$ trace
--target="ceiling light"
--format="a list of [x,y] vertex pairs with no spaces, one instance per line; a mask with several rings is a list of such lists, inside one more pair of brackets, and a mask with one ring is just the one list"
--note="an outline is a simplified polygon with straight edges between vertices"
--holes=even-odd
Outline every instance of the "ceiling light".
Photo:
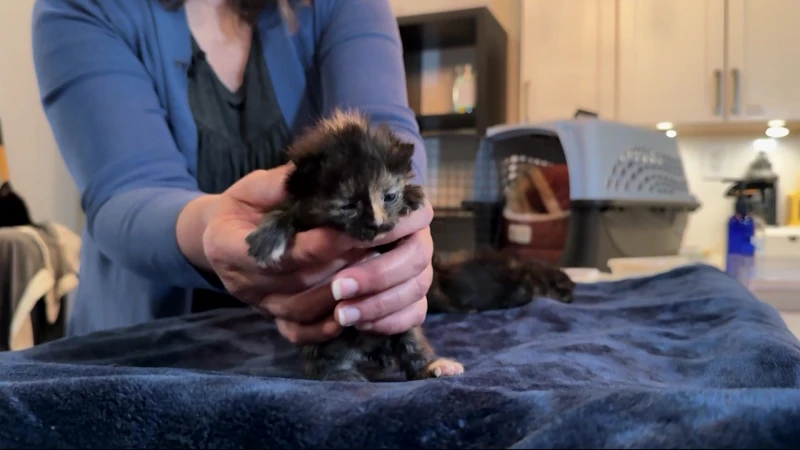
[[670,122],[661,122],[657,124],[656,127],[659,130],[670,130],[673,128],[673,124]]
[[770,138],[760,138],[762,139],[757,139],[753,141],[752,146],[753,144],[753,149],[757,151],[761,151],[770,152],[776,149],[777,145],[777,140]]
[[787,128],[783,127],[771,127],[766,130],[766,135],[771,138],[781,138],[786,136],[789,134],[789,130]]
[[667,137],[672,138],[676,137],[677,133],[675,130],[670,130],[672,129],[668,130],[667,129],[666,133],[665,133]]
[[768,127],[784,127],[785,125],[785,121],[780,119],[774,119],[767,122]]

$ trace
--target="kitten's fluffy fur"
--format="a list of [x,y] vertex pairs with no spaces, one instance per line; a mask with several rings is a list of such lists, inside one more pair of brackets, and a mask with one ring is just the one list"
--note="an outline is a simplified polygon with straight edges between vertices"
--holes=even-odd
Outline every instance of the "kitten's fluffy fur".
[[537,260],[521,257],[509,251],[484,250],[473,253],[464,253],[453,255],[445,260],[435,254],[432,263],[434,276],[427,296],[429,313],[463,313],[513,308],[529,303],[534,297],[545,297],[566,303],[571,303],[575,284],[564,271]]
[[287,198],[281,207],[265,216],[262,224],[248,239],[251,255],[263,266],[279,262],[297,232],[325,226],[342,231],[360,240],[371,241],[378,235],[390,231],[401,216],[420,207],[425,200],[421,186],[406,184],[411,175],[411,164],[414,146],[397,139],[387,126],[381,125],[370,131],[365,117],[353,111],[335,111],[330,117],[323,120],[298,138],[288,150],[289,159],[296,167],[286,181]]
[[[296,233],[321,226],[337,229],[358,239],[368,241],[391,230],[402,216],[420,208],[425,201],[421,186],[410,184],[414,146],[397,139],[388,127],[381,125],[370,131],[366,119],[358,113],[337,111],[298,138],[289,150],[289,157],[296,167],[286,181],[287,197],[281,207],[265,215],[264,220],[247,238],[250,255],[262,265],[276,264],[290,246]],[[434,278],[428,296],[429,312],[466,312],[513,307],[528,303],[536,296],[547,296],[563,302],[571,301],[573,284],[567,275],[558,269],[500,252],[489,252],[443,262],[436,257],[433,262]],[[306,376],[319,379],[354,381],[368,380],[360,369],[361,362],[374,362],[385,369],[396,362],[409,380],[460,374],[464,369],[458,362],[439,357],[429,344],[420,326],[392,337],[362,333],[352,327],[344,330],[340,336],[326,343],[302,346]],[[392,244],[375,249],[387,252]]]
[[[296,140],[289,150],[289,159],[296,165],[286,182],[287,198],[281,207],[267,214],[261,224],[247,238],[250,255],[263,265],[276,264],[291,245],[295,234],[302,231],[323,226],[342,231],[360,240],[370,241],[380,234],[390,231],[402,216],[420,208],[425,203],[422,187],[408,183],[412,175],[413,145],[398,140],[386,125],[380,125],[371,131],[365,118],[356,112],[336,111]],[[302,346],[305,375],[319,379],[353,381],[367,381],[359,366],[362,362],[373,361],[385,368],[396,362],[409,380],[462,373],[464,367],[454,361],[438,357],[428,343],[420,326],[392,337],[362,333],[352,327],[345,329],[340,336],[326,343]],[[392,245],[375,250],[387,251]]]

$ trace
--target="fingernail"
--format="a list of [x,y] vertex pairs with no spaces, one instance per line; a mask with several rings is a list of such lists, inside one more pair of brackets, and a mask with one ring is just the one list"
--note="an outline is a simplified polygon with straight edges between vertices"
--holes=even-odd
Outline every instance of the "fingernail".
[[335,300],[340,300],[352,297],[356,294],[358,289],[358,285],[356,281],[352,279],[347,278],[343,278],[333,281],[331,289]]
[[360,324],[356,326],[357,329],[363,331],[369,331],[373,329],[374,327],[372,323],[367,322],[367,323]]
[[359,310],[353,307],[343,307],[338,310],[338,320],[341,326],[345,327],[353,325],[360,318],[360,314]]

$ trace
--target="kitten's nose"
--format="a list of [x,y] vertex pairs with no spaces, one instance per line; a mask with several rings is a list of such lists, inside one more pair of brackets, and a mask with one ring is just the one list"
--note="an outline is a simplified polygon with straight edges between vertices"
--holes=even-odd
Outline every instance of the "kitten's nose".
[[365,226],[360,230],[359,237],[362,240],[366,241],[370,241],[374,239],[377,235],[378,231],[377,227],[371,226]]

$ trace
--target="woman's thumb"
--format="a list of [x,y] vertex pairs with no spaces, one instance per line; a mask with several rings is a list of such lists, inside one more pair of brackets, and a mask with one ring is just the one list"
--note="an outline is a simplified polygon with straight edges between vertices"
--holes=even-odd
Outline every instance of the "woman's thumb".
[[257,170],[248,174],[235,183],[227,190],[227,194],[239,201],[248,205],[255,209],[264,210],[269,209],[279,204],[285,198],[285,182],[287,177],[294,169],[294,165],[290,163],[268,170]]

